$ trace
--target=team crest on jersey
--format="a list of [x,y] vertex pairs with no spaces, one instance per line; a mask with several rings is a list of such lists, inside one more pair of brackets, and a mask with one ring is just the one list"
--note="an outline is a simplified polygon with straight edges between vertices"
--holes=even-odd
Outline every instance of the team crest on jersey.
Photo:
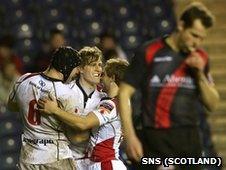
[[113,110],[114,106],[110,105],[112,104],[106,103],[102,103],[99,107],[99,112],[102,114],[109,113]]
[[44,81],[40,80],[39,83],[41,87],[44,87],[46,84]]

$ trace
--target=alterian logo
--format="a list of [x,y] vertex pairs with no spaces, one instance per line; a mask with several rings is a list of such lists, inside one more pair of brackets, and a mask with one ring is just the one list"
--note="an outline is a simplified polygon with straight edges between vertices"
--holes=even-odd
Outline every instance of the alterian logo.
[[161,87],[167,85],[167,87],[181,87],[191,89],[195,89],[196,86],[195,85],[194,80],[190,77],[186,76],[188,77],[183,77],[172,75],[165,75],[165,77],[161,79],[158,75],[154,75],[150,80],[150,86],[155,87]]

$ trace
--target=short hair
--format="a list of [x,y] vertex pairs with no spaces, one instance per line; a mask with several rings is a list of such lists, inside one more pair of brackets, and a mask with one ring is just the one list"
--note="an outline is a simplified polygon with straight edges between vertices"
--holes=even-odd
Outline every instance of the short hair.
[[194,20],[199,19],[200,19],[202,23],[205,28],[209,28],[212,27],[215,19],[213,15],[202,3],[198,2],[194,2],[192,3],[186,7],[180,18],[180,20],[184,22],[184,27],[187,28],[192,27]]
[[105,67],[104,68],[107,75],[107,76],[111,77],[115,76],[115,81],[118,86],[119,84],[119,82],[123,79],[124,75],[125,72],[129,65],[129,64],[126,60],[118,58],[113,58],[115,59],[109,59],[106,63]]
[[83,67],[90,64],[90,63],[98,61],[100,58],[102,61],[103,55],[101,51],[98,47],[94,46],[92,47],[86,46],[84,47],[83,48],[79,50],[79,54],[81,57],[81,67]]

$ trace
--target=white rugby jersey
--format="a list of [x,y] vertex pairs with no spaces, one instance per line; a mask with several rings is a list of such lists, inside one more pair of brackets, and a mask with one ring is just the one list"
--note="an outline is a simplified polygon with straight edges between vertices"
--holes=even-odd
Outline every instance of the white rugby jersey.
[[61,159],[72,157],[72,153],[69,147],[69,142],[63,132],[62,126],[62,122],[61,122],[51,115],[41,115],[37,110],[37,102],[39,98],[43,97],[47,97],[50,95],[58,100],[58,102],[62,109],[70,112],[75,110],[75,104],[76,100],[75,95],[68,85],[64,85],[62,81],[51,78],[46,76],[42,73],[34,73],[36,74],[27,73],[19,78],[14,87],[10,95],[10,100],[16,101],[19,105],[22,118],[24,126],[23,130],[22,141],[22,146],[21,150],[20,161],[27,163],[34,164],[40,164],[51,163]]
[[88,156],[92,162],[102,162],[111,160],[115,160],[119,158],[119,147],[121,143],[122,139],[122,134],[120,118],[116,107],[116,99],[112,99],[107,97],[102,99],[99,105],[95,111],[93,111],[99,120],[100,125],[98,128],[92,129],[92,131],[88,148]]
[[[85,116],[90,112],[96,109],[96,108],[100,102],[101,98],[105,97],[106,95],[106,93],[102,92],[100,89],[96,88],[93,93],[91,93],[88,97],[87,95],[82,87],[79,83],[79,82],[78,78],[77,80],[71,82],[70,85],[70,86],[75,93],[77,101],[76,102],[76,113],[81,116]],[[74,159],[79,159],[84,157],[85,155],[85,153],[89,139],[85,140],[87,141],[79,142],[75,142],[71,143],[70,147],[72,151]]]

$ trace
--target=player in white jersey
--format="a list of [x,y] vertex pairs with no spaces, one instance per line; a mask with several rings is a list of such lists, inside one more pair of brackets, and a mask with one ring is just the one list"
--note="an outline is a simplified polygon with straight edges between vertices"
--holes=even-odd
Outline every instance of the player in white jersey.
[[72,159],[72,153],[69,147],[69,142],[63,132],[63,124],[55,116],[41,115],[37,108],[37,102],[39,98],[47,97],[50,96],[56,99],[59,107],[66,111],[73,113],[75,109],[76,96],[68,85],[63,84],[66,80],[71,79],[73,75],[75,75],[78,70],[77,66],[81,63],[81,59],[77,51],[70,47],[60,47],[54,52],[50,66],[47,70],[41,73],[36,73],[34,74],[28,73],[20,77],[18,81],[16,82],[10,95],[8,103],[9,109],[21,112],[24,128],[23,126],[22,143],[19,167],[21,169],[65,169],[75,169]]
[[88,147],[87,148],[87,156],[89,159],[89,161],[82,162],[88,166],[83,169],[104,170],[113,169],[118,170],[118,169],[122,170],[127,169],[123,163],[119,158],[119,147],[122,140],[122,135],[120,119],[119,115],[117,111],[117,100],[116,98],[118,94],[118,84],[122,78],[125,70],[129,64],[127,62],[121,59],[111,59],[106,63],[105,70],[103,78],[103,82],[105,86],[107,93],[109,97],[102,98],[102,99],[97,108],[90,112],[89,112],[87,116],[75,116],[72,114],[64,111],[58,107],[54,101],[49,100],[45,99],[39,100],[40,111],[49,114],[54,114],[58,117],[64,122],[70,126],[75,129],[83,130],[92,129]]
[[[103,71],[102,68],[102,52],[96,47],[88,47],[88,46],[81,49],[79,53],[81,57],[80,74],[79,78],[74,81],[70,84],[77,97],[76,108],[77,115],[87,115],[91,111],[95,109],[99,103],[102,97],[106,96],[106,94],[102,92],[102,90],[97,86],[100,82],[101,75]],[[90,131],[83,132],[69,128],[67,130],[67,134],[71,142],[70,148],[72,149],[73,155],[77,169],[83,169],[83,165],[82,163],[85,156],[85,153],[88,142],[89,141]]]

